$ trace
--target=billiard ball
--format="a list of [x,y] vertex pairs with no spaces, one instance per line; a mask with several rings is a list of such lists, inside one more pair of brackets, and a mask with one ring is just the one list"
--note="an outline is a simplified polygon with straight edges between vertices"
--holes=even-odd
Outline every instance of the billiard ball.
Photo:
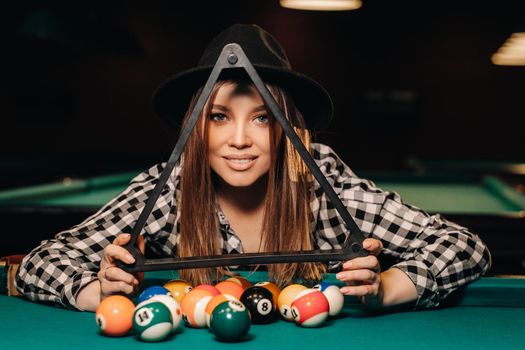
[[209,291],[202,289],[194,289],[184,296],[181,303],[181,307],[183,315],[183,319],[186,325],[192,327],[197,328],[201,328],[206,327],[206,322],[205,309],[208,302],[212,299],[213,295]]
[[174,299],[170,296],[164,295],[155,295],[145,302],[152,301],[157,301],[161,302],[167,306],[170,311],[172,318],[172,331],[175,331],[180,325],[182,321],[182,311],[179,303]]
[[279,287],[275,284],[271,282],[265,281],[263,282],[259,282],[255,284],[255,286],[259,286],[268,289],[272,294],[273,298],[272,300],[275,307],[277,307],[279,294],[281,292]]
[[306,289],[298,294],[292,303],[291,308],[291,312],[294,318],[294,321],[301,326],[306,327],[317,327],[323,324],[327,319],[329,311],[329,302],[323,293],[315,289]]
[[164,287],[170,291],[173,298],[180,303],[181,303],[183,297],[193,289],[193,287],[187,282],[183,280],[172,280],[164,284]]
[[225,294],[221,294],[214,296],[207,304],[205,310],[206,325],[210,328],[210,321],[211,315],[216,306],[224,302],[231,300],[238,300],[233,297],[229,295]]
[[232,296],[238,300],[240,300],[241,295],[244,291],[243,287],[239,284],[235,282],[231,281],[223,281],[216,284],[215,288],[219,290],[221,294],[227,294]]
[[250,312],[252,322],[255,324],[262,324],[271,322],[274,318],[276,306],[272,301],[273,297],[272,293],[266,288],[258,286],[254,286],[245,290],[241,296],[240,300]]
[[226,281],[232,281],[239,284],[243,287],[244,290],[252,286],[252,285],[246,278],[239,276],[236,276],[226,279]]
[[140,294],[138,298],[139,303],[140,303],[150,298],[155,295],[166,295],[171,296],[171,294],[169,290],[161,286],[152,286],[147,288],[141,293]]
[[279,295],[277,305],[279,312],[284,319],[288,321],[293,321],[293,316],[291,313],[291,305],[296,296],[303,290],[308,289],[304,286],[299,284],[293,284],[284,288]]
[[172,317],[170,311],[166,305],[161,302],[145,300],[144,304],[136,307],[133,317],[133,329],[140,340],[149,341],[159,341],[167,337],[172,332]]
[[248,333],[250,326],[250,315],[246,307],[240,302],[236,300],[232,300],[221,303],[215,307],[210,320],[210,328],[219,340],[230,342],[242,340]]
[[132,328],[132,320],[135,306],[131,300],[123,296],[118,295],[114,295],[106,298],[100,303],[96,310],[96,321],[102,333],[109,336],[122,336],[127,334]]
[[196,289],[203,289],[208,291],[212,293],[213,297],[214,296],[221,294],[219,290],[212,285],[208,284],[202,284],[195,287],[193,288]]
[[341,311],[343,307],[344,303],[344,296],[340,290],[340,288],[333,284],[326,282],[321,282],[312,288],[321,291],[325,295],[328,300],[330,307],[329,316],[334,316],[338,315]]

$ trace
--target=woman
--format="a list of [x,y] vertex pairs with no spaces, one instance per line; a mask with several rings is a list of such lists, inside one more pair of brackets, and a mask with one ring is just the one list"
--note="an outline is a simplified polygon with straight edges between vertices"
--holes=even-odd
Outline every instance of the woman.
[[[340,248],[347,234],[344,224],[287,139],[251,83],[236,70],[227,70],[215,86],[199,120],[188,141],[181,162],[176,166],[145,227],[139,245],[148,255],[157,257],[206,255],[247,252],[304,250]],[[179,124],[186,107],[186,121],[212,68],[225,43],[239,43],[267,85],[274,98],[367,238],[362,245],[371,255],[342,263],[337,278],[347,284],[341,289],[344,294],[358,296],[364,304],[377,308],[405,304],[421,308],[434,307],[455,289],[477,278],[489,268],[490,256],[486,247],[475,234],[436,215],[432,216],[416,208],[402,203],[398,195],[380,190],[369,181],[358,178],[328,146],[311,143],[309,130],[321,130],[330,120],[332,109],[330,98],[324,89],[311,79],[293,71],[283,50],[272,36],[257,26],[235,25],[224,31],[209,44],[196,68],[180,73],[163,84],[153,96],[157,114]],[[132,263],[133,259],[123,247],[130,239],[129,234],[164,165],[158,165],[135,177],[124,192],[82,223],[44,243],[25,258],[17,277],[18,289],[33,300],[50,301],[81,310],[95,310],[102,299],[114,293],[132,294],[140,284],[140,277],[127,273],[116,266],[117,261]],[[297,278],[308,281],[319,280],[328,267],[319,263],[268,265],[270,277],[283,286]],[[226,268],[181,271],[181,277],[197,284],[219,279],[229,272]],[[396,259],[397,263],[382,272],[377,256],[380,252]]]

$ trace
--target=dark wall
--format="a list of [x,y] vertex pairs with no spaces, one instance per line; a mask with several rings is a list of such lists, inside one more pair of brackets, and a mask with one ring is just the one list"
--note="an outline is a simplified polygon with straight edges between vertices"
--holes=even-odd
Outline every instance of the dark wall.
[[[306,12],[281,8],[276,0],[214,2],[207,4],[171,1],[127,2],[103,2],[80,6],[64,1],[27,1],[21,5],[13,5],[1,15],[6,28],[0,82],[0,155],[3,160],[40,164],[35,160],[54,159],[65,169],[85,166],[77,172],[101,172],[156,162],[168,155],[174,132],[154,116],[150,104],[150,95],[157,85],[170,75],[194,65],[208,41],[221,30],[235,22],[256,23],[275,35],[286,49],[294,68],[318,80],[332,95],[335,106],[335,118],[330,128],[318,136],[318,140],[331,144],[353,168],[364,169],[400,168],[408,156],[429,156],[510,159],[523,159],[523,85],[525,81],[525,67],[499,67],[491,63],[490,56],[525,19],[525,4],[521,1],[490,2],[474,1],[449,2],[364,0],[361,10],[345,12]],[[35,11],[50,12],[71,28],[68,38],[40,40],[23,34],[23,23]],[[53,172],[52,161],[38,171]]]

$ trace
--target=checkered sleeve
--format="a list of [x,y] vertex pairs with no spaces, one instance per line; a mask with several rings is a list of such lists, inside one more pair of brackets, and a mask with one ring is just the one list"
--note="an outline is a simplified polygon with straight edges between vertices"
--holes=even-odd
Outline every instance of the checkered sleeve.
[[[479,237],[465,228],[447,220],[440,215],[431,215],[420,209],[403,202],[397,193],[384,191],[376,187],[374,183],[368,180],[358,178],[337,156],[329,147],[316,144],[314,151],[321,168],[356,222],[366,236],[381,240],[384,246],[383,254],[393,257],[397,262],[393,267],[405,272],[416,287],[418,295],[416,309],[432,308],[438,306],[443,299],[456,289],[478,278],[490,268],[490,254],[488,249]],[[323,242],[327,247],[339,247],[346,237],[344,225],[333,208],[324,195],[318,193],[317,210],[318,210],[317,235],[322,249]]]
[[[76,296],[81,288],[96,279],[104,248],[111,243],[118,234],[130,232],[156,183],[164,165],[159,164],[136,176],[125,190],[94,214],[78,225],[59,233],[52,239],[44,241],[24,258],[16,277],[16,288],[31,300],[56,304],[71,308],[78,308],[76,304]],[[177,213],[172,204],[174,185],[170,180],[163,190],[142,232],[148,250],[159,255],[168,255],[175,249],[175,237],[170,234],[173,228],[169,216]]]
[[430,215],[418,208],[403,203],[398,194],[394,192],[385,192],[386,198],[376,225],[372,234],[383,241],[385,248],[384,252],[398,259],[398,263],[393,266],[407,274],[414,284],[418,293],[416,308],[430,308],[438,306],[442,300],[459,287],[468,283],[478,278],[490,268],[490,254],[486,246],[479,237],[465,228],[447,220],[440,215]]

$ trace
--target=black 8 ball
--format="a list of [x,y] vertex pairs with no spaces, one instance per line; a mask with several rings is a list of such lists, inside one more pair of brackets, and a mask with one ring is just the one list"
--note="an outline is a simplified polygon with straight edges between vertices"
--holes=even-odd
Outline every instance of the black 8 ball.
[[253,286],[245,290],[241,296],[240,301],[246,306],[250,313],[252,323],[257,324],[264,324],[273,321],[275,315],[276,307],[272,302],[273,298],[272,293],[266,288],[258,286]]

